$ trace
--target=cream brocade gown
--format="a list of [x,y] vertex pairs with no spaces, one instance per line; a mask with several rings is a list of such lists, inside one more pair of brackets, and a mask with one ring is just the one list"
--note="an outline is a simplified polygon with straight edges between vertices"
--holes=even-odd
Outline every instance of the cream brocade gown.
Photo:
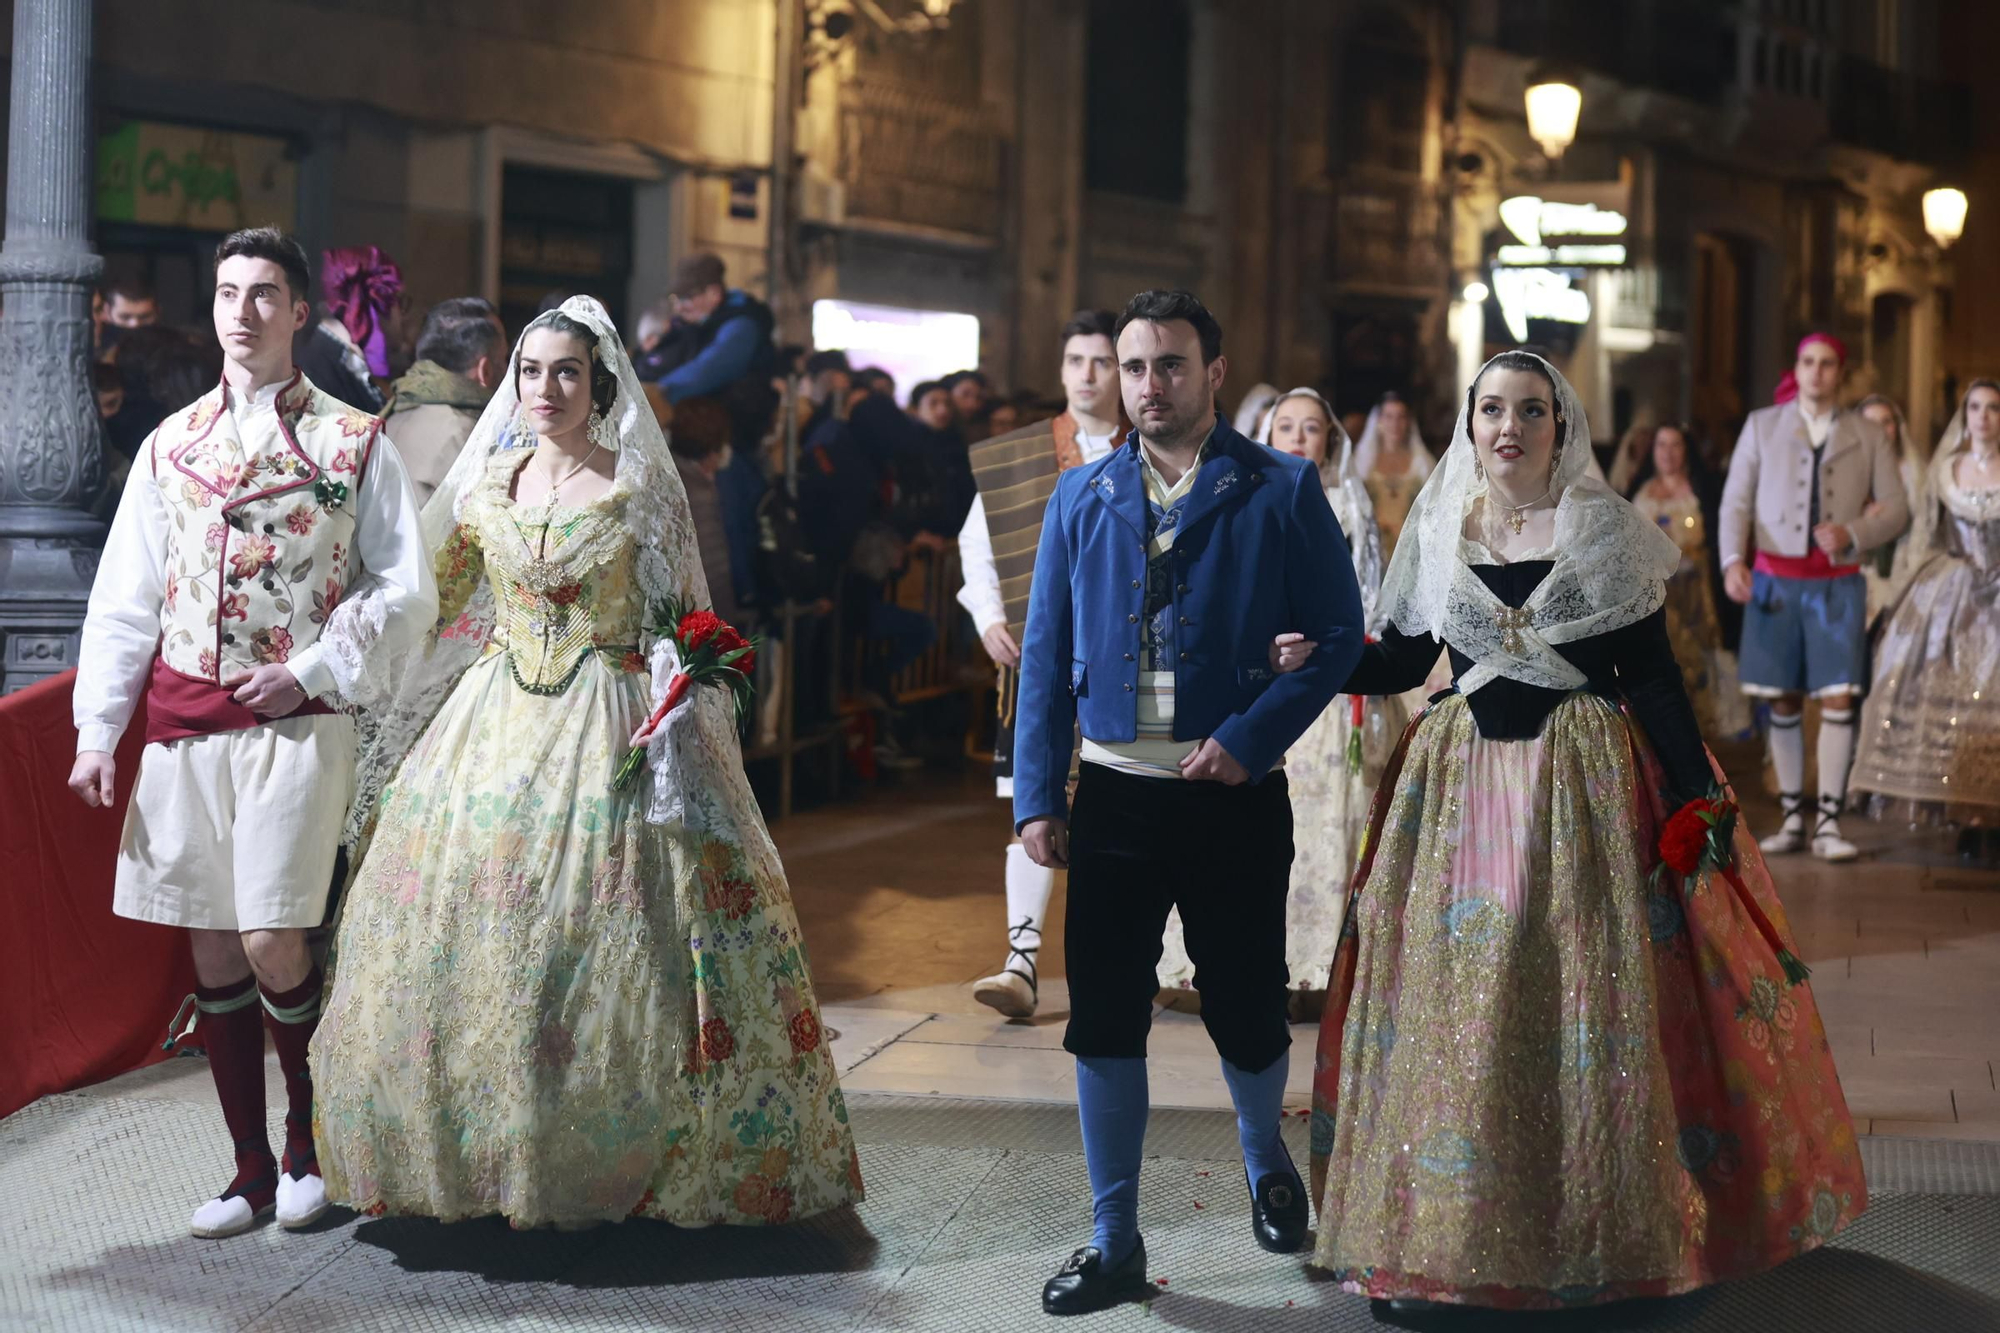
[[[519,1226],[643,1215],[682,1224],[778,1223],[859,1200],[860,1172],[785,878],[734,754],[702,756],[686,798],[708,833],[644,820],[648,780],[616,792],[609,782],[650,702],[651,675],[638,649],[644,609],[621,483],[584,507],[517,510],[507,492],[527,450],[497,457],[438,560],[443,625],[455,621],[485,574],[496,597],[496,632],[384,790],[374,839],[342,909],[326,1011],[312,1047],[319,1156],[330,1196],[361,1210],[455,1218],[500,1213]],[[545,556],[570,577],[537,595],[526,572],[548,517]],[[727,708],[718,690],[703,690],[697,706]]]

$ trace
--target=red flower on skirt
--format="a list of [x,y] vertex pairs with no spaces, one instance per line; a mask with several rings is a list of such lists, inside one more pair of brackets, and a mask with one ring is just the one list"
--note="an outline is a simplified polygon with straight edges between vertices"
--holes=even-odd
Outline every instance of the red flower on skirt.
[[733,1054],[735,1048],[733,1034],[724,1019],[718,1016],[703,1022],[700,1037],[701,1052],[706,1063],[718,1063],[728,1060]]
[[789,1037],[794,1056],[810,1053],[819,1047],[822,1035],[821,1025],[814,1011],[806,1008],[793,1016],[789,1025]]
[[1659,848],[1662,859],[1669,869],[1684,877],[1693,876],[1698,871],[1713,825],[1702,816],[1714,814],[1716,807],[1713,802],[1698,799],[1685,805],[1669,819],[1660,837]]

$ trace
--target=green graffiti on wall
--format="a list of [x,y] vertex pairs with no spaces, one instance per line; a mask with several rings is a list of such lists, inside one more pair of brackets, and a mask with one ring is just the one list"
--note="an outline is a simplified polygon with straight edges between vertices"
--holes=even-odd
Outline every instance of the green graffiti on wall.
[[101,220],[223,231],[256,224],[292,225],[296,210],[297,166],[284,139],[152,122],[130,121],[99,137],[97,160],[97,215]]

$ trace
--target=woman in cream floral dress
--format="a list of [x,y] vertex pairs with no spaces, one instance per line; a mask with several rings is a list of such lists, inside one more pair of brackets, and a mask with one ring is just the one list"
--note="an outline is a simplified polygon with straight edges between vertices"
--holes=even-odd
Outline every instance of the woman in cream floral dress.
[[500,1213],[519,1227],[648,1216],[683,1224],[780,1223],[860,1199],[859,1170],[785,878],[744,778],[726,691],[699,688],[648,741],[648,771],[622,791],[610,780],[672,673],[664,646],[647,655],[648,612],[667,598],[707,605],[684,492],[609,319],[590,298],[575,298],[525,331],[508,376],[424,517],[442,588],[440,626],[385,700],[363,763],[359,816],[371,835],[338,929],[327,1009],[312,1049],[321,1160],[330,1196],[361,1210],[455,1218]]

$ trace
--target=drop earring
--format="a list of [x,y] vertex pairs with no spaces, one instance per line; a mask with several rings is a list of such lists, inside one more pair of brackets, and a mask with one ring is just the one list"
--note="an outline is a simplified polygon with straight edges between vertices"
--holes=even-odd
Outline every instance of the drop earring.
[[587,438],[595,447],[601,444],[604,421],[603,416],[593,407],[589,415],[587,423]]

